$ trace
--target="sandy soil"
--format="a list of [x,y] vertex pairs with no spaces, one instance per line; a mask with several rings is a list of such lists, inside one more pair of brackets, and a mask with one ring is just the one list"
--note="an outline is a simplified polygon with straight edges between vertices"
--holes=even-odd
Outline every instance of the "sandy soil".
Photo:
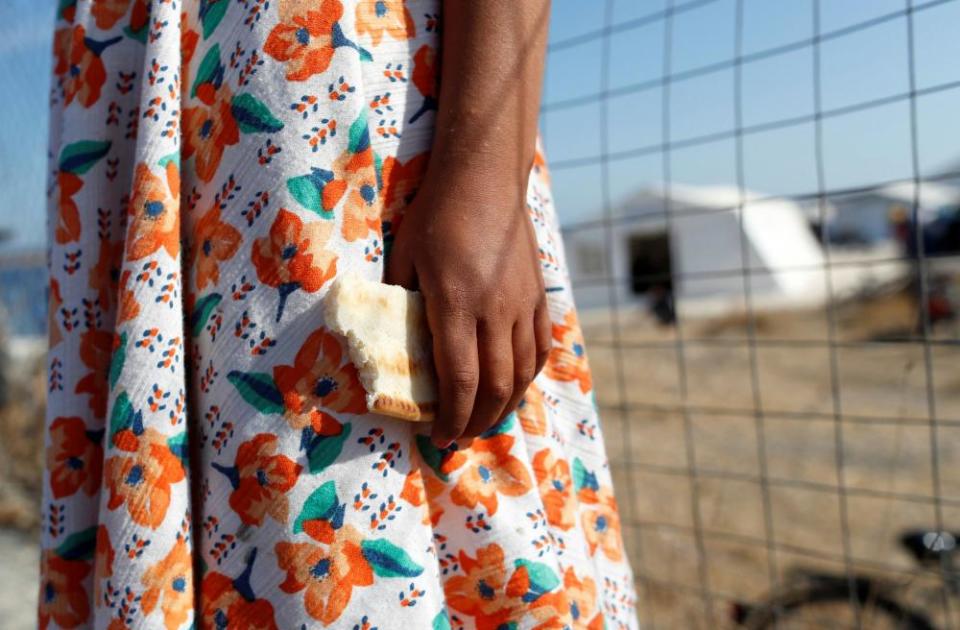
[[28,630],[37,626],[36,614],[37,588],[39,577],[39,549],[34,537],[19,531],[10,529],[0,529],[0,625],[6,630]]
[[[628,546],[641,587],[641,619],[651,628],[724,628],[731,601],[756,601],[791,570],[802,567],[841,572],[846,551],[855,570],[900,580],[909,578],[914,565],[897,543],[898,534],[909,528],[932,528],[936,522],[936,496],[946,528],[960,529],[960,380],[960,346],[950,325],[936,328],[937,343],[930,346],[931,383],[928,390],[925,345],[910,338],[917,320],[913,301],[900,292],[863,298],[836,311],[832,352],[827,316],[821,311],[761,314],[754,323],[756,346],[751,351],[747,318],[734,316],[712,321],[685,320],[680,330],[682,351],[678,354],[676,329],[657,327],[644,313],[623,314],[618,358],[607,314],[584,314],[586,339]],[[936,493],[931,458],[936,443],[940,491]],[[702,595],[703,587],[712,593],[712,621]],[[624,366],[623,393],[617,381],[617,361]],[[930,423],[931,400],[937,422]],[[685,399],[688,413],[678,412]]]

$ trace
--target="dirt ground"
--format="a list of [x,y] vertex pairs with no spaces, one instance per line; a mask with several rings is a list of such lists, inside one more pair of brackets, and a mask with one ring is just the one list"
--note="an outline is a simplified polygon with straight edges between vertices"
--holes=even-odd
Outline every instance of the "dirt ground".
[[[928,354],[933,378],[928,389],[927,348],[915,336],[916,304],[901,292],[862,297],[837,309],[832,340],[825,311],[765,312],[754,321],[755,343],[751,351],[748,321],[742,316],[707,319],[688,317],[681,303],[680,352],[675,327],[658,327],[643,311],[621,312],[619,344],[611,333],[610,313],[584,312],[582,317],[629,552],[639,580],[641,618],[645,628],[727,628],[731,601],[758,601],[771,588],[771,571],[781,583],[797,567],[842,572],[845,548],[855,570],[899,580],[909,579],[914,565],[897,544],[898,535],[908,528],[932,528],[936,522],[932,445],[937,448],[941,516],[947,528],[960,529],[960,382],[958,333],[951,325],[939,326]],[[42,365],[17,370],[34,376],[18,382],[10,403],[0,415],[0,559],[0,618],[10,630],[33,627],[36,591],[36,516],[43,390]],[[710,593],[710,616],[701,593],[704,586]],[[931,400],[937,422],[930,423]],[[685,400],[688,414],[677,411]]]
[[[679,346],[676,328],[658,327],[644,312],[621,313],[619,345],[611,331],[609,314],[583,313],[585,335],[628,546],[641,590],[639,606],[645,628],[729,628],[730,602],[760,600],[776,579],[781,585],[798,566],[839,574],[844,569],[845,551],[856,571],[902,581],[916,575],[914,561],[898,547],[898,534],[910,528],[935,528],[937,496],[945,529],[960,530],[960,371],[956,329],[938,323],[929,351],[916,335],[916,303],[901,291],[861,298],[836,308],[832,333],[825,310],[761,313],[754,322],[752,346],[747,318],[738,315],[703,321],[681,315]],[[938,455],[939,492],[935,488],[932,453]],[[702,596],[704,586],[711,594],[709,608]],[[914,605],[930,609],[920,594]],[[616,375],[622,364],[622,389]]]

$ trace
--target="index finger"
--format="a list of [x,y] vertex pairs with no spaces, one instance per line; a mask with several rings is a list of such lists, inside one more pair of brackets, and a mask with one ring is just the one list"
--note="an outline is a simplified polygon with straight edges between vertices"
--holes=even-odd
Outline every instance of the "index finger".
[[438,380],[438,408],[432,431],[432,439],[437,446],[444,447],[461,435],[468,424],[474,405],[479,379],[479,363],[477,349],[476,322],[469,316],[428,318],[433,337],[433,352]]

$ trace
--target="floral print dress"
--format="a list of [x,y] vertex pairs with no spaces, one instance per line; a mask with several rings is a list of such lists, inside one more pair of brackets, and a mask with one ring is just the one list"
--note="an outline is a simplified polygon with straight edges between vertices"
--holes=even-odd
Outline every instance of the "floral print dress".
[[362,388],[340,340],[325,329],[318,306],[334,276],[349,270],[380,279],[384,261],[428,158],[437,99],[439,0],[60,0],[55,41],[49,220],[50,309],[40,628],[274,629],[635,628],[633,575],[625,558],[582,339],[574,309],[545,164],[539,155],[530,179],[528,207],[537,235],[553,325],[553,351],[516,413],[480,437],[437,449],[424,427],[366,413]]

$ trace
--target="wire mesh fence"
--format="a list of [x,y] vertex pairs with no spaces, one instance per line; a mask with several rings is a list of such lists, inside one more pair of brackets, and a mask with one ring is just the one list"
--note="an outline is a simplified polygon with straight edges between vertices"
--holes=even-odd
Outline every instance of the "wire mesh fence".
[[[604,1],[600,26],[551,41],[547,74],[566,72],[571,58],[590,58],[598,84],[556,96],[549,78],[542,108],[544,133],[561,214],[593,198],[597,213],[566,214],[565,238],[619,502],[624,536],[636,575],[641,622],[648,628],[785,627],[959,627],[960,580],[950,560],[960,513],[957,464],[960,411],[956,310],[960,245],[960,171],[926,152],[948,155],[957,130],[935,111],[941,97],[956,104],[960,77],[937,71],[944,61],[927,36],[933,25],[958,14],[958,0],[858,3],[760,3],[747,0],[668,1],[618,20],[619,2]],[[745,79],[758,65],[788,58],[800,60],[781,78],[793,91],[777,98],[745,90]],[[745,23],[760,10],[792,22],[765,45],[745,46]],[[706,31],[732,54],[691,65],[686,50],[704,46],[689,24],[723,20]],[[677,92],[699,95],[699,112],[724,109],[714,127],[676,124],[690,109],[677,103]],[[883,90],[853,78],[837,82],[838,46],[861,52],[852,74],[876,74]],[[754,170],[787,170],[781,190],[755,190],[748,185]],[[660,45],[648,58],[618,59],[617,42],[645,40]],[[807,103],[781,117],[756,111],[799,96]],[[882,56],[871,59],[859,37],[887,39]],[[858,5],[854,19],[824,21],[839,4]],[[797,145],[807,157],[797,178]],[[768,147],[749,160],[750,142]],[[874,153],[893,152],[894,169]],[[776,138],[786,131],[793,140],[778,148]],[[895,150],[875,139],[896,138]],[[689,84],[706,79],[699,93]]]
[[950,555],[960,523],[960,326],[955,318],[960,296],[960,65],[960,0],[800,0],[774,3],[767,0],[608,0],[586,3],[570,0],[596,19],[551,41],[542,121],[575,291],[588,347],[626,544],[636,576],[641,621],[645,628],[791,627],[913,627],[960,628],[960,578]]

